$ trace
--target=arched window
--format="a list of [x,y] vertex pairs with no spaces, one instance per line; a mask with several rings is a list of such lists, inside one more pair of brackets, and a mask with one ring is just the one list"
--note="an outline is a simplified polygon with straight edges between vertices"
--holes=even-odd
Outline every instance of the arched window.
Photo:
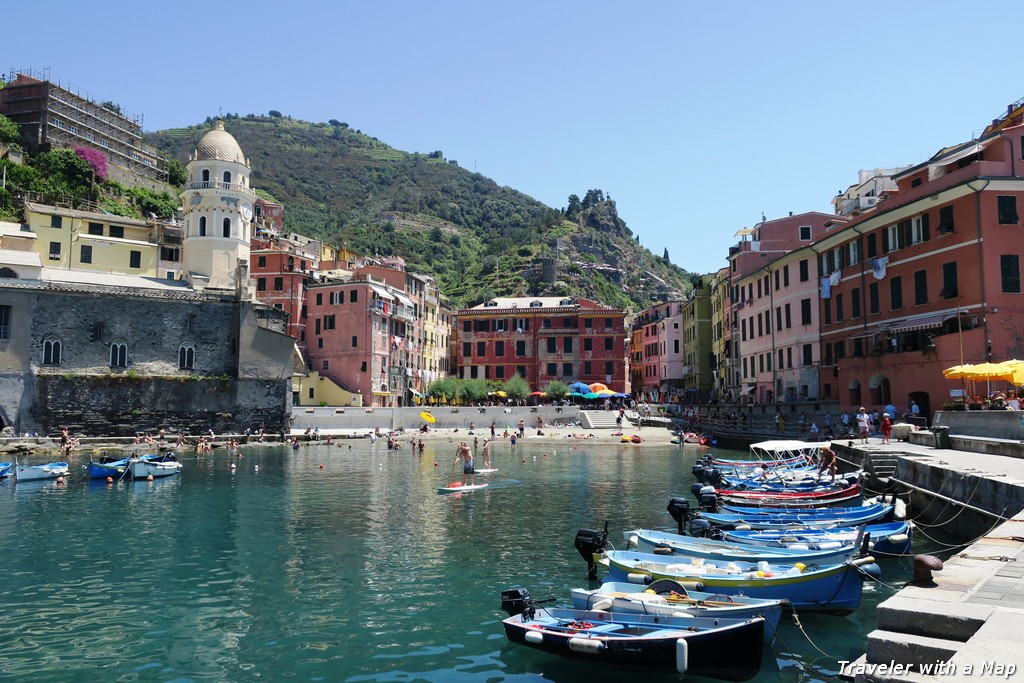
[[194,369],[195,349],[191,343],[184,343],[179,348],[179,356],[178,361],[179,365],[179,369]]
[[206,236],[206,217],[202,215],[199,219],[199,236]]
[[4,267],[0,269],[0,278],[4,278],[15,279],[18,277],[16,272],[12,268]]
[[223,221],[222,232],[222,236],[226,238],[231,237],[231,222],[230,218],[224,218]]
[[223,176],[223,182],[228,185],[231,184],[232,180],[232,175],[230,171],[224,171]]
[[115,368],[123,368],[127,367],[127,344],[122,340],[117,340],[112,343],[110,347],[110,367]]
[[203,169],[202,172],[202,181],[205,182],[209,182],[210,180],[210,171],[207,169]]
[[60,339],[56,337],[51,336],[45,338],[43,342],[43,365],[60,365],[62,361],[62,343]]

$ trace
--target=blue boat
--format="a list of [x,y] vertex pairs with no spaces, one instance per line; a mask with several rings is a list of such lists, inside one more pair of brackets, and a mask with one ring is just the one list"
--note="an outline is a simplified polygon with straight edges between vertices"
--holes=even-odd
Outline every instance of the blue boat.
[[638,529],[626,533],[627,549],[631,547],[638,552],[673,557],[696,557],[713,560],[780,563],[793,564],[797,563],[827,565],[844,563],[854,558],[860,552],[855,543],[841,544],[828,548],[793,548],[785,546],[773,547],[739,543],[733,541],[694,537],[643,529]]
[[864,578],[879,571],[872,557],[862,557],[843,564],[822,566],[799,563],[789,564],[707,561],[702,558],[690,558],[686,561],[639,552],[606,550],[602,562],[607,565],[609,580],[643,584],[662,579],[673,579],[688,587],[700,584],[703,590],[730,595],[742,595],[764,599],[789,599],[794,609],[847,614],[857,609],[861,600]]
[[[102,456],[97,460],[90,461],[86,467],[89,479],[105,479],[110,478],[117,480],[129,476],[129,466],[134,457],[118,458],[111,456]],[[177,457],[171,452],[161,454],[146,454],[139,457],[140,460],[147,462],[162,462],[166,460],[174,461]]]
[[0,464],[0,479],[5,478],[11,476],[11,468],[15,465],[10,462],[5,462]]
[[823,529],[749,530],[731,530],[722,532],[723,538],[730,541],[774,548],[786,547],[801,549],[836,548],[856,541],[863,529],[864,536],[868,538],[868,548],[873,555],[902,555],[909,552],[912,544],[912,527],[907,521],[878,524],[871,524],[860,527],[847,527]]
[[893,505],[874,504],[852,508],[828,508],[797,510],[782,508],[750,508],[740,512],[721,512],[717,513],[704,511],[696,513],[698,518],[706,520],[715,526],[736,528],[742,526],[754,529],[819,528],[856,526],[879,521],[893,513]]

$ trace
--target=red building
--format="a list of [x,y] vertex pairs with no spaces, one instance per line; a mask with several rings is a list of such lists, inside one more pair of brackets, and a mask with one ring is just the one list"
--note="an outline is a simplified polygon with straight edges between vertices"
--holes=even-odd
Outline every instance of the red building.
[[842,409],[877,408],[892,403],[902,415],[912,400],[926,411],[940,409],[946,400],[960,397],[964,384],[943,378],[942,370],[957,364],[1024,357],[1024,300],[1021,287],[1021,206],[1024,202],[1024,127],[1019,104],[986,130],[979,139],[941,150],[929,160],[894,175],[898,189],[882,195],[873,211],[861,215],[817,243],[822,356],[821,398],[837,398]]
[[537,391],[553,379],[568,383],[578,380],[588,384],[600,381],[616,392],[626,392],[627,372],[625,310],[605,307],[588,299],[557,297],[500,297],[456,313],[456,363],[459,377],[504,380],[519,374]]

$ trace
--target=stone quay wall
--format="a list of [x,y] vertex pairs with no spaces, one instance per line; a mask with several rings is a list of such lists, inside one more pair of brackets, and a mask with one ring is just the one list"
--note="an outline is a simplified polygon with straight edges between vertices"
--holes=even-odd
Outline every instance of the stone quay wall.
[[55,436],[66,426],[72,434],[92,436],[132,436],[139,432],[154,433],[162,427],[169,433],[183,432],[194,435],[205,433],[212,429],[216,433],[240,433],[248,426],[254,428],[263,423],[269,432],[288,427],[291,399],[288,381],[265,380],[158,378],[134,378],[123,376],[106,376],[38,375],[34,384],[30,417],[22,431]]

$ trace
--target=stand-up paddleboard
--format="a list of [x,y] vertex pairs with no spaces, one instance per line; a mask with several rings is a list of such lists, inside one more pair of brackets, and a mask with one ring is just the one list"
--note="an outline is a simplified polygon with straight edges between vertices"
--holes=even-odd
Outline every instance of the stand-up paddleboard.
[[497,468],[485,468],[483,469],[474,469],[474,474],[480,475],[481,474],[487,474],[492,473],[498,471]]
[[459,482],[455,482],[447,486],[438,488],[437,492],[442,494],[464,492],[469,492],[486,488],[488,484],[484,484],[464,485]]

